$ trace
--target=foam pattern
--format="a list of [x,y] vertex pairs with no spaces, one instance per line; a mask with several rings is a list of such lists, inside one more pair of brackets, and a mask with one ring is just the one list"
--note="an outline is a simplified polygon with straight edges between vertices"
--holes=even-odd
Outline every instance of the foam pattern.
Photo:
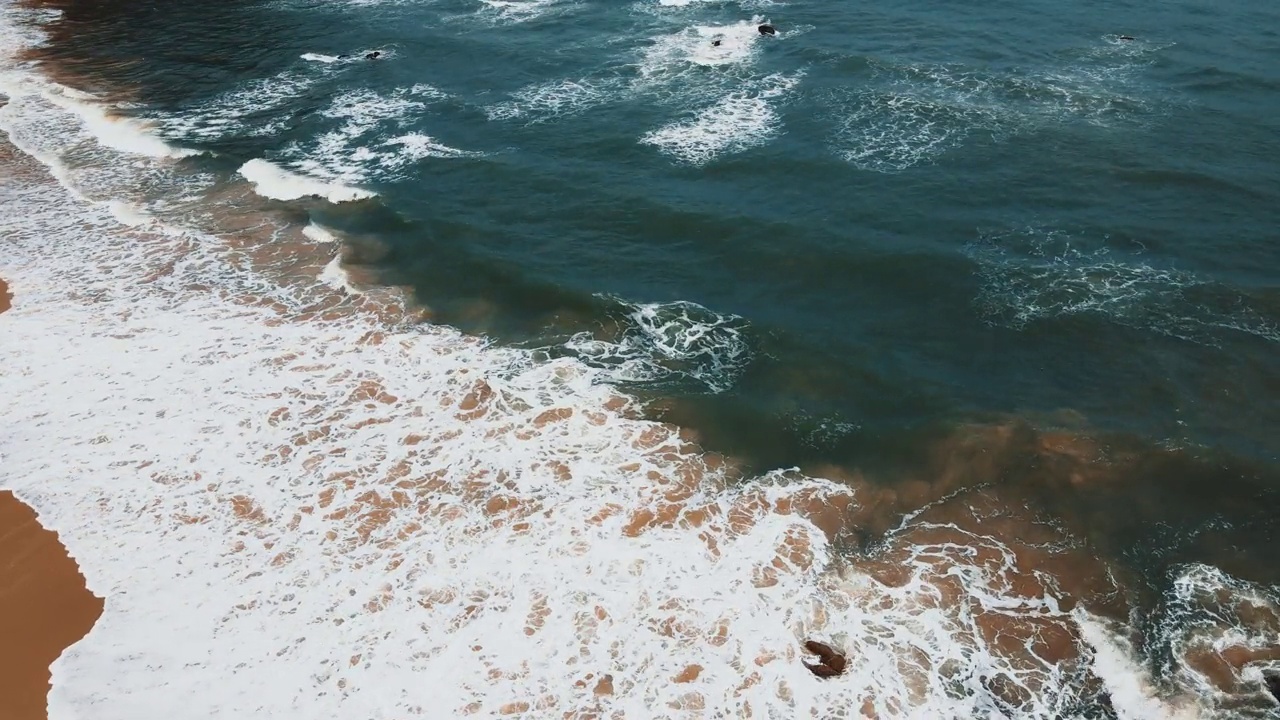
[[[267,222],[225,234],[185,232],[168,212],[165,224],[121,225],[108,200],[88,196],[65,164],[73,149],[106,152],[87,119],[76,132],[34,133],[38,118],[4,109],[0,127],[35,152],[9,160],[0,182],[5,212],[0,270],[16,297],[0,321],[0,393],[11,405],[0,439],[0,485],[17,491],[61,537],[107,608],[93,630],[53,664],[52,720],[325,717],[601,717],[1056,718],[1101,699],[1099,687],[1110,688],[1117,718],[1162,703],[1113,634],[1064,607],[1054,578],[1018,565],[1017,549],[992,536],[907,515],[874,555],[841,557],[832,552],[867,488],[781,471],[743,477],[732,461],[698,448],[680,428],[642,420],[633,400],[610,385],[609,369],[505,347],[446,328],[417,323],[394,288],[349,292],[320,280],[336,235],[314,225],[304,232]],[[631,320],[654,352],[692,364],[742,331],[690,304],[636,307]],[[827,682],[800,665],[799,644],[810,637],[830,641],[852,658],[848,673]],[[182,159],[141,154],[140,177],[173,170]],[[234,179],[213,193],[243,200],[249,190]],[[1047,653],[1051,637],[1070,650],[1063,658]],[[227,204],[206,211],[239,220]]]
[[1201,564],[1189,564],[1176,569],[1165,595],[1162,611],[1156,618],[1152,644],[1161,660],[1160,672],[1178,679],[1182,686],[1193,688],[1196,695],[1204,699],[1213,716],[1270,719],[1280,718],[1280,703],[1270,696],[1264,684],[1263,672],[1280,673],[1280,650],[1275,645],[1280,633],[1280,588],[1248,582],[1232,576],[1218,568]]
[[484,110],[489,120],[502,121],[522,120],[527,125],[538,124],[576,115],[598,106],[618,100],[626,90],[621,78],[595,78],[564,79],[543,83],[532,84],[512,94],[511,99],[488,106]]
[[[261,303],[252,266],[228,267],[218,246],[128,231],[93,206],[68,214],[65,194],[30,171],[5,177],[5,197],[24,211],[10,217],[0,274],[12,281],[16,306],[6,315],[0,388],[16,409],[4,435],[4,483],[29,500],[61,535],[108,606],[96,628],[55,664],[51,717],[147,718],[357,715],[361,717],[530,716],[693,717],[857,716],[863,710],[885,717],[1050,717],[1088,693],[1092,653],[1065,664],[997,650],[985,622],[1074,627],[1049,585],[1029,596],[1018,591],[1015,555],[995,538],[908,522],[889,542],[883,564],[910,571],[893,583],[876,577],[877,559],[849,565],[833,558],[829,537],[808,518],[857,503],[851,488],[786,472],[736,480],[729,465],[687,443],[676,428],[635,419],[598,372],[571,359],[547,362],[439,327],[387,325],[349,296],[314,309],[316,288],[279,287]],[[854,657],[853,670],[835,682],[818,681],[798,664],[798,643],[806,637],[826,638]],[[911,535],[941,530],[942,540]]]
[[799,82],[801,74],[791,76],[771,75],[743,90],[731,92],[712,105],[699,110],[689,119],[670,124],[648,133],[641,138],[641,143],[653,145],[684,162],[694,165],[706,164],[722,154],[740,152],[766,143],[780,131],[781,121],[772,101],[782,97]]
[[738,316],[717,314],[695,303],[680,301],[669,303],[639,304],[622,303],[626,310],[615,337],[601,339],[588,332],[578,333],[564,345],[591,367],[604,370],[608,379],[615,383],[657,385],[691,381],[712,392],[728,390],[750,360],[752,354],[746,334],[746,322]]
[[1141,122],[1161,109],[1161,94],[1142,81],[1141,70],[1152,62],[1155,53],[1167,46],[1150,43],[1134,45],[1110,38],[1059,68],[998,71],[951,65],[874,62],[874,75],[862,90],[834,93],[830,102],[837,111],[832,146],[837,155],[862,169],[895,173],[920,164],[932,162],[948,151],[981,137],[996,140],[1076,121],[1104,126]]
[[1261,314],[1236,290],[1186,271],[1162,265],[1139,250],[1123,251],[1112,248],[1106,238],[1034,226],[987,233],[967,249],[977,263],[981,287],[977,305],[991,321],[1018,328],[1043,320],[1076,315],[1102,316],[1110,321],[1208,345],[1217,345],[1225,334],[1244,334],[1272,342],[1280,341],[1280,319]]

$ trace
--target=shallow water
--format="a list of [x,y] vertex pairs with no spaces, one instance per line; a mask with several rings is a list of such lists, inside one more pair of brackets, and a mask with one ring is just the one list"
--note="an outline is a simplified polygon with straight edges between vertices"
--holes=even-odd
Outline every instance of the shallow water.
[[[788,716],[809,710],[885,717],[1268,716],[1261,669],[1275,663],[1276,409],[1268,399],[1280,385],[1275,111],[1275,9],[1174,5],[1155,16],[1137,6],[825,7],[754,2],[440,2],[233,3],[136,8],[47,2],[37,14],[6,5],[6,39],[43,66],[5,65],[0,128],[55,175],[16,155],[5,185],[7,255],[0,272],[15,285],[8,352],[77,362],[23,360],[4,397],[43,398],[4,439],[11,468],[3,480],[62,523],[95,591],[120,593],[54,689],[63,713],[106,692],[106,666],[140,657],[165,670],[166,689],[116,685],[108,716],[160,716],[188,703],[186,662],[233,688],[206,713],[432,714],[404,669],[436,678],[429,693],[453,714],[632,715],[657,702],[672,716]],[[832,639],[863,663],[845,679],[815,685],[795,658],[808,633]],[[162,662],[140,627],[197,625],[190,647]],[[92,545],[106,540],[155,566],[151,576]],[[280,689],[262,685],[282,665],[291,673]],[[234,586],[195,602],[193,587]],[[1222,611],[1238,597],[1260,609]]]

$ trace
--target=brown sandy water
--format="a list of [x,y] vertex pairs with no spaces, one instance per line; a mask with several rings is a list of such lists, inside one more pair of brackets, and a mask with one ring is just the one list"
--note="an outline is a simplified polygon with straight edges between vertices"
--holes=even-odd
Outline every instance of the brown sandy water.
[[34,511],[7,491],[0,491],[0,636],[4,643],[0,658],[0,696],[3,700],[5,720],[33,720],[47,718],[46,697],[50,687],[50,666],[66,648],[86,635],[103,611],[103,601],[89,591],[75,561],[68,555],[57,534],[41,526]]

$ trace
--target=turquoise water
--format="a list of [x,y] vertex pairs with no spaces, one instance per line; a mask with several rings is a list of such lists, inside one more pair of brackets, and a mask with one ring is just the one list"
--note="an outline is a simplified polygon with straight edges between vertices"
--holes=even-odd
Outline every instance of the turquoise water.
[[[649,402],[648,415],[696,430],[704,447],[737,458],[747,470],[855,468],[899,478],[931,466],[939,439],[977,422],[1018,422],[1103,436],[1106,462],[1127,463],[1127,482],[1085,495],[1036,479],[1051,474],[1032,439],[1001,456],[999,481],[1018,485],[1017,499],[1052,516],[1134,570],[1136,604],[1151,609],[1176,563],[1206,562],[1258,582],[1280,582],[1271,551],[1277,538],[1280,353],[1280,7],[1272,3],[954,3],[591,2],[442,0],[437,1],[164,3],[140,8],[69,5],[44,57],[89,86],[129,101],[126,109],[173,145],[207,152],[182,161],[188,169],[238,183],[251,160],[370,196],[345,203],[305,197],[265,201],[268,207],[332,228],[349,242],[348,262],[387,284],[408,286],[436,321],[551,357],[575,356]],[[867,530],[846,552],[873,549],[878,532]],[[761,21],[777,26],[776,37],[757,33]]]

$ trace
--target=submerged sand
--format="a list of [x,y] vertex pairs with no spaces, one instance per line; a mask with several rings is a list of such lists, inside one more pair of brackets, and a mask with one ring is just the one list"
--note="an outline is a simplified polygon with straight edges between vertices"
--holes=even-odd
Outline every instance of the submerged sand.
[[[5,720],[31,720],[47,718],[47,695],[50,688],[50,665],[69,646],[84,637],[102,613],[104,601],[88,591],[75,561],[69,557],[56,533],[41,526],[34,511],[7,491],[0,491],[0,637],[4,638],[4,650],[0,654],[0,698],[4,698]],[[0,281],[0,309],[7,307],[7,297]]]

